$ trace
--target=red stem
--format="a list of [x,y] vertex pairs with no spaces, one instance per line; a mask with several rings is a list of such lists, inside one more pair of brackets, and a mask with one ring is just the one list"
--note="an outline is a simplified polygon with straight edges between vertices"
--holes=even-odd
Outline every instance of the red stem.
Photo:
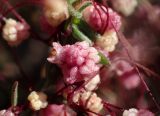
[[145,71],[145,72],[148,76],[153,75],[155,77],[159,78],[160,80],[160,75],[156,73],[150,69],[146,67],[141,64],[137,63],[135,63],[137,66],[138,67]]
[[[11,11],[17,18],[18,19],[23,23],[26,23],[26,21],[16,12],[14,7],[12,7],[12,6],[9,2],[8,0],[3,0],[4,4],[6,4],[9,9],[13,9]],[[4,14],[3,14],[4,16],[6,15]]]
[[[136,66],[140,69],[144,71],[144,73],[148,75],[149,76],[151,76],[152,74],[152,76],[157,78],[160,79],[160,75],[157,73],[153,71],[145,66],[144,66],[141,64],[135,61]],[[119,60],[124,60],[130,63],[132,63],[126,58],[120,57],[122,58],[119,58],[115,60],[113,60],[113,62],[117,62]]]
[[107,17],[107,24],[106,22],[102,31],[102,35],[104,33],[107,28],[109,24],[109,18],[108,7],[106,7],[107,11],[107,12],[104,10],[102,6],[100,6],[103,11],[106,15]]
[[[97,3],[92,0],[94,6],[100,17],[101,23],[102,23],[101,26],[103,27],[104,26],[104,22],[102,18],[101,13],[97,6]],[[101,35],[102,34],[102,30],[100,30]]]
[[[15,9],[28,5],[33,5],[33,4],[37,5],[41,5],[42,3],[39,1],[26,1],[18,3],[14,6],[11,6],[9,2],[8,1],[10,8],[2,14],[5,16],[7,15],[11,12],[15,13],[15,15],[21,22],[21,18],[24,19],[20,16],[19,15],[15,10]],[[3,1],[6,2],[6,0]]]
[[89,110],[85,110],[88,112],[94,114],[98,116],[104,116],[100,114]]

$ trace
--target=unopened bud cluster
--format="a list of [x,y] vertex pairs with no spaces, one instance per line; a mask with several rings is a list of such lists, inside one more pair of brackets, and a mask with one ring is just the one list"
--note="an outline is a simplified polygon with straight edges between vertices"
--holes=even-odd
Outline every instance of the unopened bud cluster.
[[30,100],[30,105],[33,110],[40,110],[41,108],[45,108],[48,104],[47,100],[46,102],[47,98],[46,94],[45,94],[41,92],[36,92],[34,91],[30,93],[28,97],[29,102]]
[[28,29],[29,31],[29,26],[27,24],[19,22],[13,19],[10,18],[5,20],[5,24],[3,28],[3,37],[8,43],[9,44],[12,46],[17,45],[19,44],[29,36],[29,32]]

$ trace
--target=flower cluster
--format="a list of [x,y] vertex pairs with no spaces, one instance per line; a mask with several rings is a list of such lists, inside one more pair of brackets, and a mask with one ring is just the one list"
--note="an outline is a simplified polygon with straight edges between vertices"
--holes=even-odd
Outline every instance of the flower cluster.
[[86,80],[86,78],[90,78],[95,76],[99,71],[101,65],[99,64],[100,60],[100,55],[99,57],[98,52],[94,47],[90,47],[88,43],[84,41],[85,42],[77,42],[76,44],[72,45],[68,45],[62,46],[58,43],[53,43],[53,48],[51,52],[51,56],[47,60],[53,63],[58,64],[61,68],[63,72],[64,78],[67,81],[65,82],[72,84],[70,83],[78,82],[84,80]]
[[107,8],[103,6],[97,5],[96,6],[92,5],[88,7],[83,11],[83,16],[85,20],[94,30],[99,31],[101,32],[106,24],[107,26],[105,30],[108,29],[106,30],[111,30],[115,28],[117,30],[119,30],[121,25],[121,19],[119,15],[110,8]]
[[96,41],[96,45],[109,52],[111,52],[115,50],[115,47],[118,42],[118,38],[116,32],[120,29],[121,25],[121,19],[119,15],[110,8],[106,8],[106,7],[95,4],[96,5],[92,5],[86,8],[83,13],[83,16],[85,20],[94,30],[102,33],[102,35],[99,35]]
[[[51,52],[51,55],[48,59],[50,62],[58,64],[61,68],[63,72],[64,78],[65,79],[67,83],[71,84],[75,82],[79,82],[82,80],[86,81],[85,82],[85,86],[84,87],[86,90],[81,89],[76,91],[74,91],[73,97],[71,101],[72,102],[89,110],[98,113],[103,107],[102,100],[95,94],[97,93],[91,92],[96,89],[97,89],[98,85],[100,82],[100,76],[95,74],[98,74],[99,70],[101,65],[99,64],[100,60],[100,55],[99,57],[98,52],[95,48],[88,46],[90,45],[86,42],[78,42],[73,45],[71,45],[61,46],[61,45],[57,43],[53,43],[53,48]],[[67,92],[66,94],[68,97],[70,93]]]
[[83,91],[77,91],[73,96],[73,102],[80,106],[84,106],[83,107],[90,110],[91,111],[96,112],[94,113],[99,113],[102,109],[103,108],[102,99],[98,97],[96,93],[89,91],[81,90]]

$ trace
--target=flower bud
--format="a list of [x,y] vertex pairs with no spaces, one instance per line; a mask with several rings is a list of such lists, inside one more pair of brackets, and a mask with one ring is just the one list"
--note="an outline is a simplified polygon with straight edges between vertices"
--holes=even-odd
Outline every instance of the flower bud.
[[69,18],[69,13],[67,4],[66,0],[44,0],[44,13],[47,20],[49,24],[50,24],[54,27],[56,27],[60,24],[65,20]]
[[28,97],[28,99],[30,102],[31,108],[34,110],[40,110],[41,108],[45,108],[48,104],[47,100],[46,102],[47,97],[44,93],[40,92],[36,92],[34,91],[30,93]]
[[138,112],[138,110],[134,108],[130,108],[132,109],[126,110],[123,112],[123,116],[137,116]]
[[87,91],[91,91],[95,90],[100,82],[100,77],[101,76],[97,75],[91,79],[85,86],[85,88]]
[[100,35],[96,42],[96,45],[100,47],[108,52],[113,52],[114,51],[116,46],[118,42],[118,38],[116,32],[113,30],[109,30],[111,31],[106,31],[101,37]]
[[102,101],[101,98],[98,97],[97,94],[89,91],[80,91],[76,93],[75,93],[73,97],[73,102],[77,104],[78,105],[85,107],[86,109],[90,109],[89,110],[97,113],[101,111],[103,107]]
[[111,1],[113,6],[116,11],[120,12],[124,15],[127,16],[131,15],[134,11],[138,4],[137,0],[113,0],[115,1]]
[[17,45],[19,44],[29,36],[29,31],[28,33],[29,28],[30,27],[26,24],[20,22],[14,21],[16,20],[9,18],[11,19],[6,19],[5,22],[5,24],[2,30],[3,30],[3,37],[8,43],[8,44],[12,46]]

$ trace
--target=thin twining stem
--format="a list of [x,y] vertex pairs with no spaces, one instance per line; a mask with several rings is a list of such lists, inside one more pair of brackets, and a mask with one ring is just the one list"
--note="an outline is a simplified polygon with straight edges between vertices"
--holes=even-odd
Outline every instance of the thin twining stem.
[[133,59],[131,53],[130,55],[130,50],[134,49],[132,47],[132,46],[124,36],[123,34],[117,31],[112,21],[109,19],[112,25],[112,26],[117,34],[118,38],[124,47],[125,50],[128,56],[128,57],[131,61],[131,62],[133,65],[135,69],[138,74],[140,79],[146,90],[148,92],[152,99],[158,109],[159,110],[160,110],[160,106],[159,105],[155,99],[155,98],[151,92],[151,91],[146,83],[143,78],[143,77],[140,72],[134,60]]
[[[141,64],[136,61],[135,62],[136,66],[140,69],[144,71],[144,73],[148,75],[149,76],[151,76],[152,74],[152,76],[157,78],[160,79],[160,75],[157,73],[153,71],[147,67]],[[129,59],[124,57],[119,57],[121,58],[118,58],[112,61],[114,62],[118,62],[118,60],[124,60],[130,63],[131,63]]]
[[[3,13],[4,16],[8,15],[11,11],[12,12],[13,9],[16,13],[15,9],[25,6],[30,5],[42,5],[42,2],[40,1],[33,1],[27,0],[29,1],[24,1],[16,4],[16,5],[10,7],[12,8],[10,8]],[[18,17],[17,16],[17,18],[18,18]]]
[[127,38],[126,40],[122,33],[120,33],[117,31],[116,30],[113,24],[112,22],[112,24],[115,30],[120,41],[123,45],[126,52],[128,56],[131,61],[131,62],[133,65],[133,66],[138,74],[139,77],[147,92],[148,92],[152,99],[158,109],[159,110],[160,110],[160,106],[159,105],[155,99],[155,98],[151,92],[151,91],[146,83],[143,78],[143,77],[140,72],[135,62],[132,58],[132,57],[129,52],[129,49],[125,46],[129,46],[132,50],[132,47],[127,40]]

